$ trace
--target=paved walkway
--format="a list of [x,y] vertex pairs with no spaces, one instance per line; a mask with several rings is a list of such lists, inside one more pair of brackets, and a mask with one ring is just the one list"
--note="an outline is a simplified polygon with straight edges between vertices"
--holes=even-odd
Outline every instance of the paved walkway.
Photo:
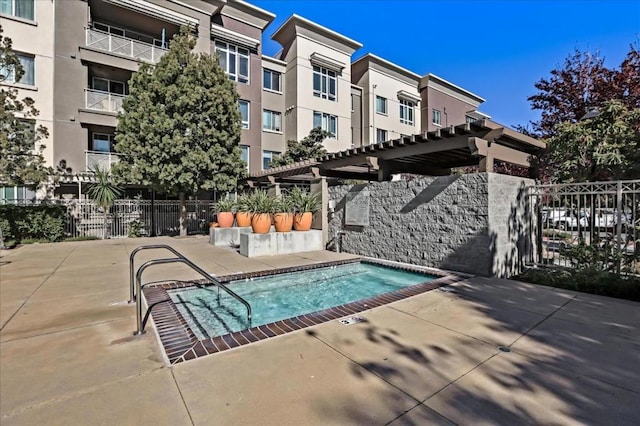
[[[248,260],[229,250],[209,246],[205,237],[97,241],[26,246],[2,255],[0,270],[0,417],[1,425],[68,424],[168,425],[249,424],[305,425],[310,424],[516,424],[640,424],[640,304],[498,279],[473,278],[452,286],[456,292],[434,291],[363,313],[368,322],[347,326],[334,322],[170,367],[166,366],[154,333],[134,337],[135,307],[121,303],[128,299],[128,255],[138,244],[169,243],[211,273],[224,274],[325,261],[346,257],[329,251]],[[175,266],[153,271],[148,279],[193,278],[185,268]],[[146,252],[141,261],[155,255]]]

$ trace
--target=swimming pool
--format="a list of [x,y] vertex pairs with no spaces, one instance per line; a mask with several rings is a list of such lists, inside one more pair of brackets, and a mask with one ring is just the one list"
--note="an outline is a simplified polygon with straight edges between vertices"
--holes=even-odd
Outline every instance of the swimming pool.
[[224,292],[219,292],[215,286],[172,290],[168,292],[170,297],[198,339],[204,339],[238,331],[318,311],[382,294],[420,283],[432,281],[435,277],[422,274],[365,263],[353,263],[267,277],[231,281],[225,285],[245,299],[251,305],[253,312],[252,324],[248,324],[244,306]]
[[352,259],[317,264],[215,277],[250,302],[254,314],[251,327],[247,328],[246,307],[220,291],[219,301],[217,287],[196,282],[173,282],[146,286],[143,291],[148,306],[153,306],[151,316],[168,362],[173,364],[234,348],[333,320],[342,320],[355,314],[444,286],[463,279],[459,275],[435,271],[428,273],[420,267],[374,259]]

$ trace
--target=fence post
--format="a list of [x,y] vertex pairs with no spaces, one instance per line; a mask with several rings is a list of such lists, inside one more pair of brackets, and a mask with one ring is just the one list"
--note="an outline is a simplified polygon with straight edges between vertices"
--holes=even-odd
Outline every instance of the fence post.
[[[620,257],[622,253],[622,196],[622,181],[617,181],[616,194],[616,235],[618,254]],[[622,258],[617,266],[617,272],[619,275],[621,266]]]
[[154,206],[155,200],[155,191],[153,188],[151,191],[151,231],[150,236],[155,238],[156,234],[156,230],[155,211],[155,204]]

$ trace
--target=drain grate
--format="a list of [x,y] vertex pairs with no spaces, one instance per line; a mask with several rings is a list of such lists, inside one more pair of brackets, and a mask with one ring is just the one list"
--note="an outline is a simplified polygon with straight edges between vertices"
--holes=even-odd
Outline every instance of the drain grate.
[[511,348],[510,348],[506,346],[498,346],[498,349],[503,352],[507,353],[511,352]]
[[346,325],[350,325],[360,323],[362,322],[366,322],[366,319],[362,317],[361,317],[356,316],[352,317],[345,318],[338,320],[341,324]]

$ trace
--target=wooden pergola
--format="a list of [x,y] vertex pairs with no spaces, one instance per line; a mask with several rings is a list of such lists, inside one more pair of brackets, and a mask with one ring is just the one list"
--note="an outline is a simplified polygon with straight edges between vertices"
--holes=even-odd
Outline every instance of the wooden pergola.
[[250,186],[279,183],[313,181],[323,177],[330,178],[376,181],[390,180],[392,174],[405,173],[436,176],[450,174],[452,168],[479,165],[479,172],[493,172],[495,159],[508,163],[531,169],[531,156],[545,149],[546,144],[536,139],[515,131],[490,120],[485,119],[468,123],[364,146],[329,154],[321,158],[304,161],[251,174],[245,181]]

